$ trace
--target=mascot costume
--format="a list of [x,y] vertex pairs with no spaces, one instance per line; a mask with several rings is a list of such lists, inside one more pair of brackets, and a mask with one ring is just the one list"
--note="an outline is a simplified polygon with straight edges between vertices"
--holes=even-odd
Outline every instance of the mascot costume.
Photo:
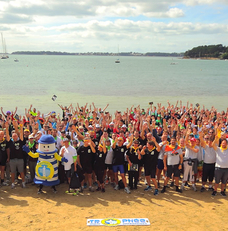
[[37,165],[36,164],[34,183],[40,185],[38,192],[38,194],[43,192],[42,191],[43,186],[50,186],[52,187],[54,192],[56,193],[57,191],[55,187],[55,186],[59,184],[60,182],[58,178],[58,162],[56,161],[68,162],[68,161],[64,156],[63,158],[57,154],[57,150],[55,144],[55,140],[52,135],[42,135],[38,142],[38,148],[36,153],[32,153],[29,148],[28,146],[23,146],[23,150],[28,153],[28,155],[32,157],[33,158],[38,158]]

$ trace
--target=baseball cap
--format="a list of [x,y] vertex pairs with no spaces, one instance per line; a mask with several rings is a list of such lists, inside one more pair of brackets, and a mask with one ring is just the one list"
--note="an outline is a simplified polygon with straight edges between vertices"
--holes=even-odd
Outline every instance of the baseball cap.
[[27,137],[30,139],[34,139],[35,137],[34,138],[33,134],[31,134]]
[[190,141],[195,142],[196,142],[196,139],[194,137],[190,139]]

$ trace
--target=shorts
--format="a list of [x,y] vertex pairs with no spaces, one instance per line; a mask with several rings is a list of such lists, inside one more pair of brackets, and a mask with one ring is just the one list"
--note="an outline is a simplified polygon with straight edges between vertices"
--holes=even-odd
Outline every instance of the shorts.
[[222,184],[226,184],[226,183],[228,179],[228,168],[220,168],[216,167],[215,170],[215,183],[218,184],[219,184],[221,180]]
[[156,172],[156,167],[146,166],[144,166],[145,174],[145,176],[150,176],[151,178],[155,178]]
[[164,164],[163,160],[159,159],[158,158],[157,167],[159,170],[163,170],[164,168]]
[[171,178],[172,174],[174,174],[174,177],[180,177],[180,170],[178,169],[179,165],[179,164],[175,165],[167,165],[167,173],[166,174],[168,178]]
[[10,167],[11,173],[17,174],[16,173],[17,168],[19,173],[20,173],[24,171],[24,161],[23,159],[19,159],[15,158],[16,159],[10,159]]
[[5,155],[1,157],[0,160],[0,166],[6,166],[7,159],[7,155]]
[[105,169],[108,170],[113,170],[113,165],[111,164],[105,164]]
[[126,173],[124,171],[124,165],[113,165],[113,172],[116,173],[117,173],[119,170],[121,174],[122,174]]
[[207,179],[209,179],[209,182],[212,182],[214,177],[215,167],[215,163],[210,164],[204,163],[203,166],[202,178],[202,182],[207,182]]
[[86,174],[92,174],[93,170],[92,166],[90,165],[84,165],[86,166],[82,166],[83,172]]
[[104,170],[102,169],[95,169],[95,173],[97,177],[97,180],[101,183],[99,184],[103,184],[104,180],[103,182],[104,174]]

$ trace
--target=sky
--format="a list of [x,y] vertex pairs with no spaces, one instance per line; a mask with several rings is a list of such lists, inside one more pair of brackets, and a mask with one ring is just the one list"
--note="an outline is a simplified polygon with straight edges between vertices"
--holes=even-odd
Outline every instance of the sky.
[[[128,0],[79,0],[75,1],[71,0],[38,0],[34,1],[28,0],[0,0],[0,32],[2,32],[6,42],[7,48],[7,52],[22,51],[50,51],[73,52],[112,52],[117,53],[119,48],[119,52],[138,52],[142,53],[151,52],[184,52],[200,45],[209,45],[222,44],[228,47],[228,0]],[[0,46],[0,52],[2,52],[2,46]]]

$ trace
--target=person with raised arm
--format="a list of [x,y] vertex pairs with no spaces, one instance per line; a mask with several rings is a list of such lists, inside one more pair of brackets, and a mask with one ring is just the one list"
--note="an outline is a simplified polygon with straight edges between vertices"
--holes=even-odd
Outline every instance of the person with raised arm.
[[203,132],[199,132],[199,136],[201,144],[204,149],[203,161],[204,161],[203,165],[202,180],[202,186],[200,191],[203,192],[206,190],[205,187],[207,181],[209,178],[209,186],[208,190],[210,191],[214,191],[213,187],[212,186],[212,182],[214,178],[215,167],[216,157],[216,153],[214,149],[212,144],[214,140],[214,137],[207,134],[206,134],[203,139]]
[[227,141],[228,140],[224,139],[221,141],[221,145],[219,148],[217,145],[219,141],[219,139],[218,135],[216,135],[212,145],[216,153],[215,173],[215,180],[214,191],[212,192],[212,196],[218,195],[217,194],[217,189],[220,182],[221,182],[221,190],[220,194],[225,197],[226,195],[225,190],[225,186],[227,182],[228,178],[228,154]]
[[14,189],[15,187],[15,183],[14,183],[17,170],[18,170],[22,179],[22,188],[25,188],[25,180],[24,167],[23,152],[22,148],[25,143],[24,141],[23,132],[23,125],[22,123],[19,125],[20,127],[19,137],[17,133],[18,129],[18,123],[14,121],[13,125],[14,125],[15,130],[16,131],[12,132],[12,139],[10,138],[9,131],[9,126],[8,122],[5,123],[6,131],[6,139],[9,143],[10,153],[10,159],[11,179],[11,183],[12,181],[11,188]]
[[143,190],[146,191],[152,190],[152,188],[150,184],[151,178],[153,182],[155,187],[154,195],[158,195],[159,194],[158,189],[158,185],[156,179],[155,180],[157,162],[158,160],[158,156],[160,151],[160,147],[158,143],[156,141],[155,137],[152,137],[152,141],[148,141],[146,146],[144,146],[141,152],[141,155],[143,155],[144,163],[145,175],[148,186]]
[[172,174],[174,175],[176,190],[178,192],[182,192],[182,191],[179,187],[180,169],[181,171],[183,160],[183,156],[181,148],[177,145],[176,137],[174,135],[171,139],[170,145],[166,145],[165,147],[164,160],[164,170],[167,171],[167,177],[165,178],[163,190],[162,188],[161,193],[164,193],[166,190],[167,185],[170,178],[171,178]]
[[190,175],[190,178],[189,178],[192,183],[192,187],[194,191],[197,191],[195,184],[194,178],[194,174],[195,170],[197,173],[197,158],[199,150],[199,148],[200,147],[196,146],[196,139],[193,137],[192,137],[189,142],[189,136],[191,132],[191,129],[189,129],[186,135],[185,140],[186,150],[184,158],[184,168],[183,181],[181,187],[182,192],[186,183],[188,179],[188,175]]
[[132,134],[127,145],[124,145],[124,141],[122,137],[116,137],[114,143],[112,144],[113,154],[113,169],[115,180],[115,184],[116,184],[114,189],[117,190],[119,189],[118,182],[118,171],[119,171],[125,188],[125,192],[129,194],[130,193],[131,193],[128,187],[127,186],[125,175],[124,166],[125,156],[125,152],[131,147],[133,140],[133,136]]

